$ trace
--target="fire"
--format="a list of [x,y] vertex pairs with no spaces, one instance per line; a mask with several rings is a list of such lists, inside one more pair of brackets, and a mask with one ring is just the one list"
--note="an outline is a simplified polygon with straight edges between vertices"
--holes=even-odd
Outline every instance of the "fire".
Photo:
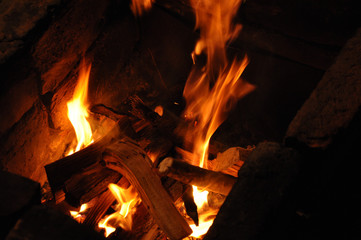
[[151,8],[153,1],[154,0],[132,0],[130,7],[132,11],[135,16],[139,16],[143,14],[143,13],[147,11]]
[[71,101],[67,102],[68,112],[68,117],[72,124],[76,133],[77,141],[77,146],[69,151],[67,155],[71,155],[72,153],[76,152],[92,143],[92,131],[89,123],[86,118],[89,116],[88,109],[87,97],[89,77],[91,65],[86,65],[83,60],[80,70],[77,84]]
[[89,207],[87,203],[80,205],[79,211],[69,211],[71,216],[76,220],[79,222],[82,222],[84,219],[84,213],[88,210],[88,206]]
[[108,186],[112,193],[116,198],[118,204],[116,207],[116,212],[110,215],[103,219],[99,222],[98,227],[105,229],[105,236],[107,237],[116,230],[116,227],[120,227],[126,231],[130,231],[132,227],[132,218],[135,212],[136,208],[135,208],[141,201],[135,189],[131,186],[127,189],[123,189],[115,184],[111,184]]
[[[197,64],[197,56],[203,54],[207,55],[207,62],[205,66],[201,68],[195,65],[187,80],[183,94],[186,100],[187,104],[184,114],[186,118],[194,123],[187,133],[187,137],[192,139],[193,147],[193,164],[207,169],[208,149],[210,140],[215,131],[226,118],[227,114],[237,101],[240,98],[252,91],[255,87],[241,79],[241,75],[248,63],[247,57],[240,61],[236,59],[230,64],[227,58],[226,46],[239,32],[242,26],[233,24],[233,19],[237,12],[242,0],[231,0],[227,1],[213,0],[191,0],[191,4],[195,12],[196,18],[196,26],[200,31],[200,37],[192,54],[193,62]],[[199,226],[191,225],[193,232],[191,236],[198,237],[204,235],[212,224],[215,216],[218,210],[212,209],[208,206],[207,200],[208,192],[193,187],[193,193],[199,216]]]

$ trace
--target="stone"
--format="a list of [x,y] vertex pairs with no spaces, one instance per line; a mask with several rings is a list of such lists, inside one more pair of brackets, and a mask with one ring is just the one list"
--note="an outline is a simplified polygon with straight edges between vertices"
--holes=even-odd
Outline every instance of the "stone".
[[312,148],[326,148],[333,142],[335,138],[343,133],[344,129],[347,129],[350,124],[360,110],[361,106],[361,56],[359,53],[361,50],[361,29],[359,29],[353,38],[347,42],[341,51],[335,62],[326,72],[317,86],[298,112],[290,124],[286,133],[285,140],[287,144],[295,144],[297,142]]
[[33,29],[34,29],[39,22],[41,20],[46,16],[48,12],[48,8],[59,4],[61,0],[44,0],[40,1],[22,0],[4,0],[0,2],[0,64],[2,63],[24,45],[24,37]]
[[275,142],[267,142],[258,144],[239,171],[237,181],[221,208],[213,224],[204,238],[208,240],[213,239],[264,239],[260,237],[272,222],[282,211],[283,204],[286,198],[289,197],[291,187],[295,181],[299,170],[299,157],[297,152],[290,148],[286,148]]

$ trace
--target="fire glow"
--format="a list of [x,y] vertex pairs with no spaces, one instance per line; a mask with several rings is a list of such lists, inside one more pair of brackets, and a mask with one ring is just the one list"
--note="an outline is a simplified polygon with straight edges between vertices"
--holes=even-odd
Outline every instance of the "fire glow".
[[[228,112],[240,98],[252,91],[255,87],[240,78],[249,61],[246,57],[241,61],[235,60],[230,64],[227,58],[226,51],[226,45],[239,33],[241,26],[232,24],[233,19],[237,12],[242,0],[219,1],[199,0],[190,0],[196,16],[196,26],[200,31],[200,37],[192,54],[193,61],[195,65],[187,80],[183,94],[186,100],[187,104],[184,114],[187,119],[195,123],[187,133],[187,138],[192,139],[193,147],[193,164],[203,168],[207,168],[209,142],[215,131],[226,118]],[[208,192],[199,190],[197,187],[193,186],[193,191],[194,199],[198,209],[199,219],[199,226],[191,225],[193,232],[191,236],[198,237],[204,235],[212,224],[218,209],[211,209],[208,205],[207,200]],[[207,62],[205,66],[200,68],[196,66],[197,57],[204,53],[207,57]]]
[[76,134],[77,142],[77,146],[69,151],[66,155],[70,155],[89,145],[93,141],[92,136],[92,131],[89,123],[87,120],[88,116],[89,118],[88,107],[87,99],[89,76],[91,68],[91,65],[86,65],[84,60],[81,65],[77,84],[71,101],[67,102],[68,112],[68,117],[72,124],[74,128]]
[[110,184],[108,187],[114,196],[115,196],[118,203],[116,207],[116,212],[104,218],[99,222],[98,227],[105,229],[105,236],[107,237],[116,230],[116,227],[120,227],[126,231],[130,231],[132,227],[132,218],[136,210],[136,206],[140,203],[140,198],[135,190],[131,185],[128,189],[124,189],[114,184]]

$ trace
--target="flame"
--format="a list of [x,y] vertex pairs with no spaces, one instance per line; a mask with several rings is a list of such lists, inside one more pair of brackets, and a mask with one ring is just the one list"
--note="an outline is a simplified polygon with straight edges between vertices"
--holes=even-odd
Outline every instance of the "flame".
[[153,0],[132,0],[130,7],[132,11],[135,16],[140,16],[145,12],[149,10],[150,10],[151,6],[152,6]]
[[89,76],[91,67],[91,65],[86,65],[83,60],[80,70],[77,85],[76,85],[72,100],[67,102],[68,112],[68,117],[72,124],[75,130],[77,139],[77,146],[69,151],[67,155],[71,155],[72,153],[76,152],[92,143],[92,131],[89,123],[86,118],[89,116],[88,109],[87,97]]
[[159,116],[163,116],[164,109],[163,108],[163,107],[159,105],[160,106],[156,106],[154,110],[154,112],[156,112]]
[[69,211],[71,216],[76,220],[79,222],[82,222],[84,219],[84,214],[87,210],[89,206],[88,205],[87,203],[80,205],[79,211]]
[[[233,24],[233,19],[237,12],[242,0],[230,0],[226,1],[216,0],[190,0],[191,4],[195,12],[196,18],[196,26],[200,31],[200,37],[192,54],[194,65],[186,83],[183,94],[187,104],[184,113],[185,118],[194,123],[189,129],[186,134],[186,138],[192,139],[193,149],[193,164],[207,169],[209,141],[216,130],[226,118],[228,112],[235,104],[237,100],[254,90],[254,86],[242,80],[241,75],[249,62],[247,56],[242,60],[234,59],[231,64],[227,58],[226,47],[238,34],[241,29],[241,25]],[[193,193],[199,216],[199,226],[191,225],[193,232],[191,236],[198,237],[204,235],[212,224],[218,209],[211,209],[207,202],[208,191],[200,191],[200,190],[193,186]],[[207,58],[206,66],[201,67],[197,66],[197,55],[205,54]]]
[[132,227],[132,218],[135,212],[137,206],[141,201],[135,189],[131,186],[127,189],[123,189],[115,184],[111,184],[108,186],[112,193],[115,197],[119,204],[116,207],[116,212],[106,217],[99,222],[98,227],[105,229],[105,236],[108,237],[111,233],[115,231],[116,227],[120,227],[126,231],[130,231]]

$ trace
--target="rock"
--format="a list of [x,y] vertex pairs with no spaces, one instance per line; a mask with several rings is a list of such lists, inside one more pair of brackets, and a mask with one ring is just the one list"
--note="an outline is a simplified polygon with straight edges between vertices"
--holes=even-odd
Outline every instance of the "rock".
[[39,100],[37,101],[14,126],[8,134],[2,135],[0,149],[1,169],[26,177],[44,184],[46,176],[43,166],[60,158],[64,152],[66,144],[70,142],[68,138],[69,132],[56,130],[49,128],[48,115],[46,110]]
[[5,221],[1,221],[6,224],[0,224],[0,238],[3,239],[13,226],[19,217],[33,205],[36,204],[40,204],[40,184],[31,180],[8,172],[0,171],[0,193],[0,217]]
[[272,221],[284,210],[282,205],[290,193],[290,188],[295,181],[299,168],[299,157],[296,151],[289,148],[284,148],[280,144],[272,142],[260,143],[250,155],[238,173],[238,179],[236,183],[221,208],[213,224],[204,239],[208,240],[213,239],[257,239],[264,234],[267,226],[271,226]]
[[22,47],[24,43],[22,39],[35,27],[37,23],[47,15],[49,7],[59,4],[61,0],[44,0],[40,1],[22,0],[4,0],[0,2],[0,64]]
[[33,57],[37,68],[41,75],[41,95],[53,90],[60,84],[79,61],[81,57],[93,43],[101,31],[104,22],[105,14],[108,8],[110,1],[98,1],[94,0],[88,1],[83,0],[81,1],[70,1],[68,8],[70,9],[62,16],[53,23],[50,26],[34,47]]
[[41,240],[86,240],[90,239],[99,240],[105,239],[103,236],[86,226],[78,223],[69,216],[63,214],[53,209],[42,206],[35,206],[21,217],[5,239],[8,240],[34,239]]
[[341,51],[335,62],[326,72],[314,91],[301,108],[290,124],[287,131],[285,139],[286,143],[294,145],[297,142],[312,148],[326,148],[333,142],[336,137],[343,133],[345,128],[346,130],[361,108],[361,54],[361,29],[359,29],[354,37],[347,42]]

